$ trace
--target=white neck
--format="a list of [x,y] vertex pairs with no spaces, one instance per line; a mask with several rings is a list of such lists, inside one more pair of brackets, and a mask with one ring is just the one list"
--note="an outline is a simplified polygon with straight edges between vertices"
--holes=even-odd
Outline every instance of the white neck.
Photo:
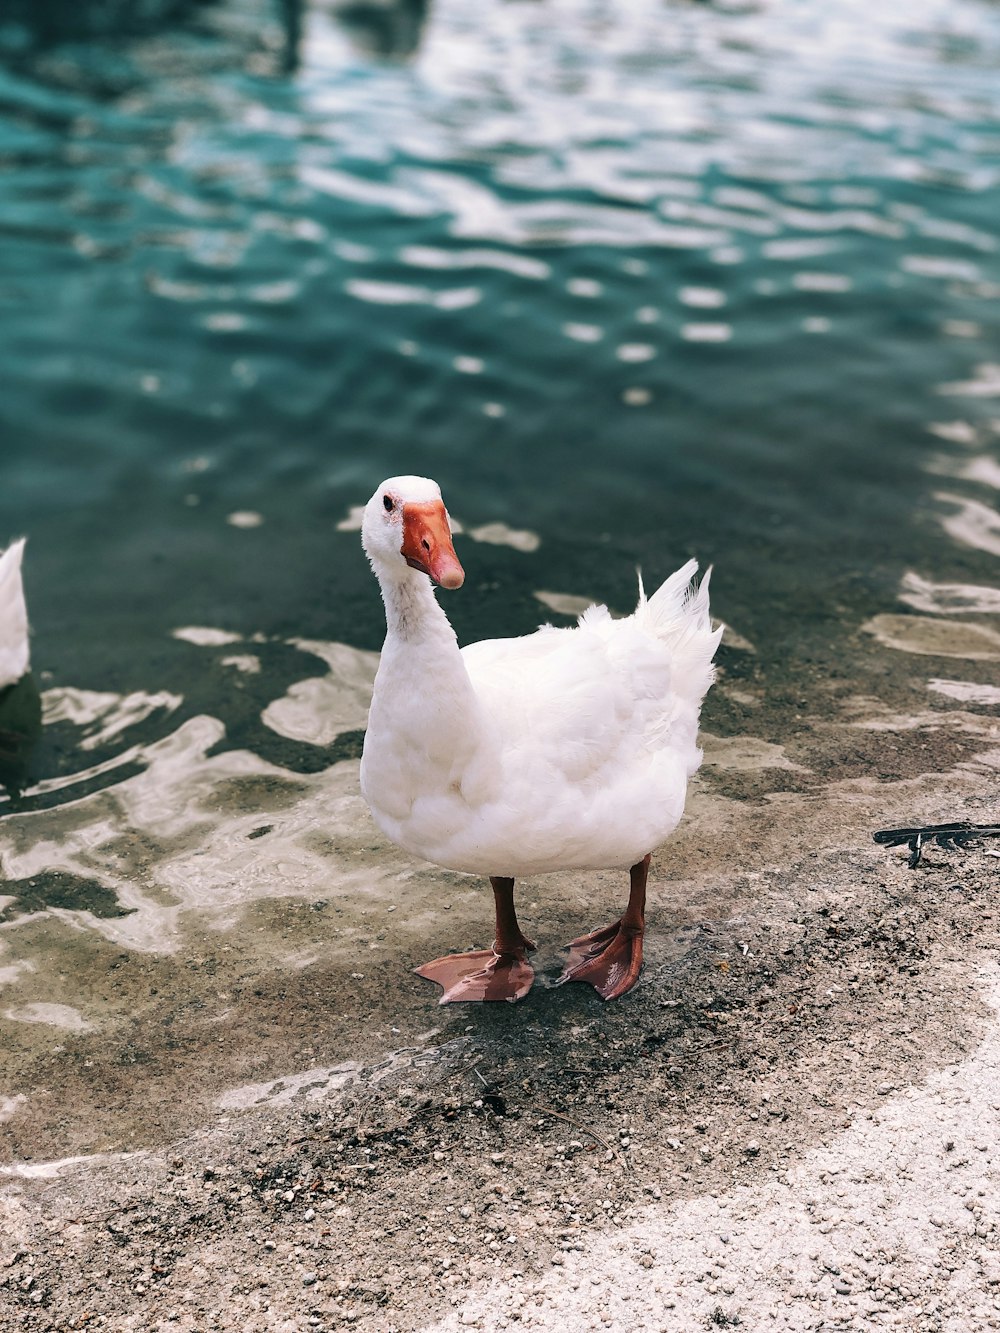
[[[372,741],[383,727],[397,728],[418,742],[417,749],[428,757],[437,755],[441,748],[453,756],[475,742],[481,730],[479,705],[453,630],[425,574],[418,571],[384,573],[376,566],[386,611],[387,629],[372,707],[369,730]],[[395,752],[391,761],[398,766],[400,756]]]
[[387,626],[386,645],[403,641],[409,645],[454,645],[457,649],[457,639],[444,611],[438,604],[428,577],[420,571],[407,571],[404,575],[396,577],[386,576],[376,569],[384,602]]
[[433,846],[421,843],[418,826],[406,834],[413,808],[421,797],[453,795],[459,783],[491,781],[495,770],[493,733],[467,670],[453,630],[426,576],[418,571],[380,570],[373,560],[385,603],[387,634],[375,683],[361,769],[361,785],[378,823],[390,836],[418,855],[433,854]]

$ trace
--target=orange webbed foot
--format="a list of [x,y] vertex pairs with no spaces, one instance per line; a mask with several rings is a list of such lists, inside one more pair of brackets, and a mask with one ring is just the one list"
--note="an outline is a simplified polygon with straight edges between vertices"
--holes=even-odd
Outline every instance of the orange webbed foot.
[[627,993],[637,982],[642,966],[642,931],[625,928],[620,920],[611,925],[571,941],[567,947],[569,954],[566,967],[558,981],[559,985],[572,981],[586,982],[594,987],[605,1000],[615,999]]
[[534,979],[534,971],[524,955],[535,946],[525,939],[525,948],[499,955],[493,950],[479,950],[444,956],[415,969],[417,974],[442,986],[443,990],[439,1003],[499,1001],[516,1002],[528,994]]

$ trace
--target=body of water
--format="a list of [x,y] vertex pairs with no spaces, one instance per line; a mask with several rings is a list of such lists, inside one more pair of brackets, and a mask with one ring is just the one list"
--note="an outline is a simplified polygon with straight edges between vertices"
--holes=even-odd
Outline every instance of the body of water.
[[[423,872],[379,846],[356,795],[356,756],[383,618],[352,513],[387,474],[435,476],[464,531],[462,592],[447,598],[461,639],[527,632],[593,598],[628,611],[635,598],[635,567],[653,584],[692,554],[714,567],[713,608],[732,627],[705,723],[721,739],[753,736],[766,757],[816,725],[856,717],[861,700],[918,717],[961,711],[988,717],[999,699],[996,569],[1000,538],[1000,10],[983,0],[882,5],[459,0],[340,5],[221,0],[215,4],[0,5],[0,543],[24,534],[33,658],[46,724],[17,810],[1,804],[0,856],[7,881],[0,1003],[19,1071],[8,1095],[44,1077],[52,1047],[125,1022],[105,984],[110,955],[138,959],[142,971],[208,947],[183,943],[201,912],[215,929],[345,888],[391,899],[389,881]],[[309,970],[319,957],[285,921],[289,944],[256,965]],[[845,741],[831,773],[869,773],[872,753]],[[803,771],[776,760],[774,786],[797,790]],[[28,1112],[11,1113],[22,1155],[32,1143]],[[185,1013],[182,982],[156,975]]]

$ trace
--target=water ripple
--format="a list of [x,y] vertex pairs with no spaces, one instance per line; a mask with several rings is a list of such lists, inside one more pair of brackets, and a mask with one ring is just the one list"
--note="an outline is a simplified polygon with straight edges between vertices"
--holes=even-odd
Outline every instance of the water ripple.
[[345,290],[357,299],[375,304],[390,305],[422,304],[445,309],[462,309],[479,302],[483,298],[479,288],[472,287],[437,290],[417,285],[376,280],[350,279],[345,284]]
[[[143,974],[125,1000],[104,1001],[110,950],[140,950],[145,963],[242,920],[247,969],[303,971],[322,942],[350,991],[357,953],[383,947],[359,917],[376,905],[404,953],[440,906],[442,881],[378,841],[357,791],[357,755],[383,621],[357,538],[358,506],[383,476],[416,470],[440,477],[451,507],[468,518],[466,594],[448,601],[462,640],[532,630],[540,616],[577,613],[581,588],[619,608],[634,603],[634,566],[663,575],[692,553],[715,566],[716,609],[750,636],[710,709],[752,706],[771,736],[828,712],[837,681],[872,697],[888,691],[939,719],[960,708],[990,707],[1000,640],[995,627],[996,469],[1000,263],[995,194],[1000,178],[1000,16],[978,0],[694,5],[668,0],[311,5],[302,28],[278,20],[295,7],[230,0],[156,23],[154,5],[24,5],[16,52],[0,47],[0,347],[3,416],[0,540],[27,531],[32,648],[47,714],[24,789],[1,803],[3,967],[22,1070],[50,1068],[50,1024],[101,1021],[100,1043],[113,1046],[158,977],[156,1008],[207,1009],[173,1029],[177,1049],[220,1013],[214,981],[191,1006],[192,969]],[[323,936],[310,909],[299,939],[279,944],[278,900],[337,901]],[[724,759],[736,767],[786,769],[780,745],[734,739]],[[42,1103],[13,1084],[0,1101],[0,1121],[25,1122]],[[140,31],[88,32],[91,15],[128,9]],[[939,655],[982,663],[944,678],[913,666]],[[403,886],[418,910],[387,916]]]

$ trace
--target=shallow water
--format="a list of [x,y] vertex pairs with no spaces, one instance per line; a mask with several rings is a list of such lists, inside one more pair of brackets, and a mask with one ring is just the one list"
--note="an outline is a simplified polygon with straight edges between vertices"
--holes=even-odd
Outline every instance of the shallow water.
[[[130,1048],[167,1078],[180,1067],[153,1034],[169,1012],[190,1049],[207,1050],[198,1022],[240,1025],[230,983],[292,995],[296,1034],[320,1023],[332,966],[349,1013],[351,976],[370,1005],[371,968],[347,956],[362,947],[392,983],[405,950],[448,934],[442,911],[449,894],[486,913],[475,886],[412,864],[377,839],[356,793],[356,761],[382,613],[351,514],[386,474],[433,474],[465,530],[458,547],[470,579],[446,604],[462,639],[526,631],[596,598],[628,610],[639,563],[651,584],[691,554],[714,566],[714,608],[734,629],[706,715],[718,773],[769,772],[775,789],[796,792],[807,779],[783,750],[818,722],[855,721],[861,697],[908,716],[996,711],[1000,276],[1000,15],[988,3],[687,5],[654,3],[414,4],[369,10],[235,0],[165,6],[162,22],[123,32],[114,5],[25,7],[0,22],[0,541],[25,533],[33,663],[46,721],[19,808],[0,823],[0,1005],[19,1125],[64,1046],[127,1063]],[[257,1032],[275,1026],[247,1073],[267,1077],[291,1051],[263,998]],[[243,960],[206,1010],[205,966],[227,948]],[[425,1029],[436,1015],[414,982],[399,1031]],[[833,772],[864,772],[872,757],[845,745]],[[402,883],[420,910],[386,929]],[[139,973],[115,993],[109,961],[120,955]],[[138,1044],[128,1018],[140,995],[149,1030]],[[372,1027],[373,1044],[393,1045],[392,1013]]]

